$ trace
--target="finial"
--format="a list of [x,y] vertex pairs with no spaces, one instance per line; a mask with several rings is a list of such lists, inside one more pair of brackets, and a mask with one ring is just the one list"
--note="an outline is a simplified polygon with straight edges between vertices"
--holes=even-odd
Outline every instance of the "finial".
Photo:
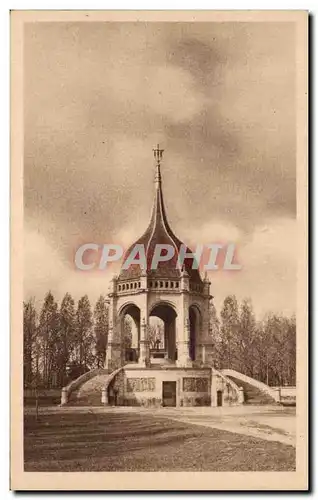
[[159,144],[157,144],[157,148],[153,149],[154,155],[154,157],[156,161],[157,165],[160,165],[160,160],[161,160],[163,155],[164,149],[160,149]]
[[181,272],[181,276],[186,278],[190,276],[189,275],[184,265],[182,265]]

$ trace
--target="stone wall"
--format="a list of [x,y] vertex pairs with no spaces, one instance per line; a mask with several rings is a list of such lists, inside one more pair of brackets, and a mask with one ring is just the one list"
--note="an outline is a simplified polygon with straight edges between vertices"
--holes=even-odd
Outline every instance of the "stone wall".
[[186,369],[170,368],[157,370],[144,368],[123,368],[113,380],[109,387],[111,398],[115,390],[117,394],[117,404],[127,406],[152,406],[157,407],[162,406],[163,401],[162,398],[163,382],[176,382],[176,406],[211,406],[211,372],[210,368],[198,370],[190,368]]
[[217,397],[218,391],[222,392],[222,406],[228,406],[242,404],[243,401],[240,401],[240,394],[239,387],[230,379],[217,370],[213,369],[212,385],[211,398],[211,406],[218,406]]

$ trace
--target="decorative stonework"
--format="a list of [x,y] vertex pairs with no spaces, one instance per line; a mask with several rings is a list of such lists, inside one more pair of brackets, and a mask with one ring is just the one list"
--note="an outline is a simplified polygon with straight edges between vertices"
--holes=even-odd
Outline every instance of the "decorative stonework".
[[[165,370],[178,369],[178,373],[171,372],[173,378],[178,380],[176,404],[180,402],[183,375],[200,377],[200,373],[179,372],[184,368],[202,368],[210,362],[206,345],[209,341],[208,326],[210,315],[210,291],[207,276],[203,281],[197,266],[192,266],[196,258],[186,257],[182,266],[177,265],[178,255],[182,253],[183,244],[175,235],[169,224],[164,205],[161,178],[161,158],[163,150],[158,147],[154,149],[155,159],[155,194],[152,214],[146,231],[127,249],[126,256],[131,255],[131,251],[136,251],[136,245],[143,246],[147,265],[141,266],[132,264],[122,267],[118,276],[114,276],[111,282],[109,297],[109,331],[106,362],[106,367],[109,372],[123,366],[133,364],[137,372],[131,374],[134,379],[127,378],[122,385],[126,400],[138,399],[138,405],[143,400],[162,399],[161,382],[169,376]],[[150,343],[149,318],[157,314],[164,323],[163,328],[166,340],[165,355],[150,361]],[[151,264],[155,256],[156,246],[167,242],[173,245],[176,251],[174,257],[152,268]],[[136,350],[127,352],[124,331],[124,320],[125,314],[131,315],[134,323],[134,344],[130,346]],[[185,389],[193,394],[185,394],[194,398],[201,398],[207,394],[210,384],[208,375],[206,381],[195,381],[189,382],[194,388]],[[151,378],[147,378],[148,373],[139,370],[152,369]],[[195,314],[190,314],[190,309],[194,305],[196,309]],[[191,251],[186,245],[186,252],[189,256]],[[207,352],[206,358],[202,354],[203,348]],[[200,348],[195,348],[196,344],[200,344]]]
[[201,397],[195,396],[188,396],[181,398],[180,402],[180,406],[183,407],[205,406],[211,406],[211,398],[208,394],[204,396],[199,396]]
[[131,378],[127,379],[127,392],[151,392],[155,391],[156,381],[157,380],[153,377],[154,378]]
[[186,377],[184,378],[183,379],[183,391],[186,392],[207,392],[208,390],[208,379],[206,378],[192,377]]

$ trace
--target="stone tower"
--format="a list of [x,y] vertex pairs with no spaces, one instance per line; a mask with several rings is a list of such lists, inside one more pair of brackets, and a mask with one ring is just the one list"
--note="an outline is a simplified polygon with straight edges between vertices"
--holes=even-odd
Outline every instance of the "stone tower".
[[[182,268],[176,264],[182,243],[175,235],[169,224],[164,205],[161,172],[161,165],[163,150],[158,147],[154,149],[155,167],[155,194],[150,222],[144,234],[128,249],[127,256],[136,245],[144,245],[147,265],[143,270],[140,265],[132,264],[126,269],[121,269],[120,274],[112,279],[109,294],[110,303],[109,312],[109,326],[108,345],[106,357],[106,369],[113,370],[133,362],[138,366],[151,369],[163,365],[179,368],[202,368],[212,364],[212,347],[209,326],[210,283],[207,278],[202,279],[198,270],[193,267],[194,257],[187,257]],[[160,349],[150,348],[149,335],[149,320],[150,316],[156,316],[164,322],[164,347]],[[174,246],[175,254],[172,259],[158,263],[157,269],[150,269],[156,246],[161,244]],[[136,334],[129,350],[124,345],[124,318],[126,314],[130,315],[134,322]],[[192,251],[187,247],[187,254]]]

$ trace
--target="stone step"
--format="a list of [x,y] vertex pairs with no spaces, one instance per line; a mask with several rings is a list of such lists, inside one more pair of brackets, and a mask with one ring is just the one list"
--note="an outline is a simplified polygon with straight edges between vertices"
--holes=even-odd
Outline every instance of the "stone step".
[[71,393],[68,405],[73,406],[101,406],[101,396],[102,390],[106,385],[110,373],[108,370],[104,370],[103,372],[96,375],[82,384],[77,390]]
[[237,385],[243,388],[244,396],[244,403],[250,405],[266,405],[275,403],[275,400],[269,394],[250,384],[235,377],[226,375]]

